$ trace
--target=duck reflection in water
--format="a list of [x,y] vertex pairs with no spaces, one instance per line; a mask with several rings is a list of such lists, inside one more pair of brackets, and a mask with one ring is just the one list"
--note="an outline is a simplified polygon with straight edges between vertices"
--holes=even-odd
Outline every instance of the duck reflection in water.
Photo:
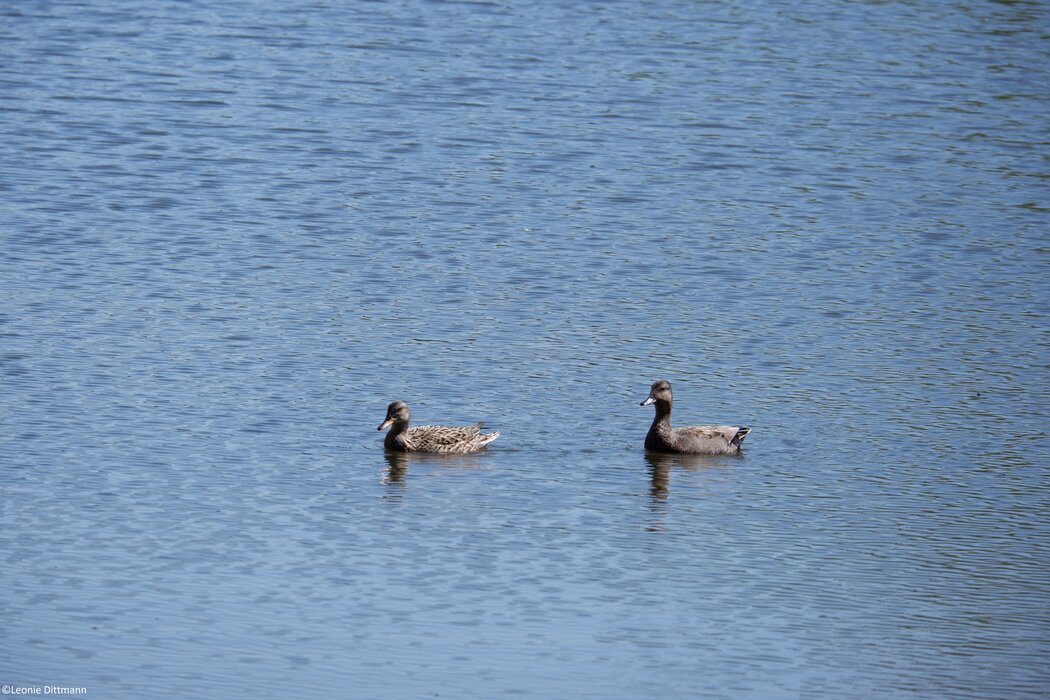
[[409,458],[408,453],[388,451],[384,451],[384,455],[387,463],[387,469],[382,482],[389,485],[405,486],[404,480],[407,473],[407,469]]
[[383,453],[387,466],[383,479],[383,484],[402,487],[406,486],[406,478],[408,474],[410,465],[420,466],[454,467],[460,469],[476,469],[481,467],[481,461],[474,455],[427,453],[410,453],[387,450]]
[[727,463],[725,457],[718,458],[705,455],[666,453],[646,451],[645,456],[651,476],[650,496],[654,503],[666,501],[669,493],[671,467],[683,468],[690,471],[697,471],[725,467]]

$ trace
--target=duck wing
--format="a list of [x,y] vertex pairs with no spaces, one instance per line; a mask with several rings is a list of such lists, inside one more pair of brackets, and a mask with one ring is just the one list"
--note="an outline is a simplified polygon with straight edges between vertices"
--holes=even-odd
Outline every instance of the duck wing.
[[431,425],[412,427],[407,431],[407,440],[412,450],[431,452],[469,452],[482,448],[497,437],[500,433],[480,434],[480,423],[468,426],[445,426]]
[[744,438],[750,432],[750,428],[737,426],[686,426],[672,429],[676,443],[681,449],[690,452],[709,454],[733,453],[738,451]]

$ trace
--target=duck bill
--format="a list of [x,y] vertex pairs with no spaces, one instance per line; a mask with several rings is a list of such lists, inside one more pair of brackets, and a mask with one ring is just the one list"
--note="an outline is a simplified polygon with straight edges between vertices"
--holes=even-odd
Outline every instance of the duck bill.
[[378,432],[384,430],[394,423],[394,418],[388,418],[382,422],[377,428]]
[[640,404],[642,406],[647,406],[652,404],[656,402],[656,399],[651,395]]

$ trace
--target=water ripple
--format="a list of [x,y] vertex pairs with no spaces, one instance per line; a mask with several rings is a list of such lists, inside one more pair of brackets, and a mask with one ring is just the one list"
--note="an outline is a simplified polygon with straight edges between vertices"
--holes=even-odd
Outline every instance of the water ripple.
[[[1028,698],[1045,695],[1047,549],[1045,339],[1047,61],[1038,49],[1048,15],[1038,3],[793,5],[394,2],[139,7],[132,3],[4,8],[0,238],[0,549],[4,563],[0,654],[16,685],[85,685],[92,694],[163,696],[352,692],[363,697],[524,694],[587,697]],[[648,457],[639,448],[652,414],[637,405],[654,378],[674,381],[676,422],[728,421],[755,427],[743,457]],[[503,434],[487,453],[462,457],[384,455],[375,427],[391,399],[409,399],[418,422],[483,423]]]

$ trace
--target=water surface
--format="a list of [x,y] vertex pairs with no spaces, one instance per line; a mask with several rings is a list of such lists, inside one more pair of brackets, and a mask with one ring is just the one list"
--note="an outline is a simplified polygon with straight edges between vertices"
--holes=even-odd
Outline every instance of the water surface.
[[[354,697],[809,698],[1041,698],[1050,690],[1047,524],[1047,151],[1050,18],[1043,3],[575,3],[559,8],[520,2],[273,3],[20,3],[4,8],[0,25],[0,506],[0,683],[86,687],[91,697]],[[657,377],[675,384],[676,422],[743,422],[754,429],[738,458],[658,457],[640,449],[653,410],[637,406]],[[376,427],[392,399],[408,400],[418,423],[481,421],[504,434],[486,453],[463,458],[384,456]]]

